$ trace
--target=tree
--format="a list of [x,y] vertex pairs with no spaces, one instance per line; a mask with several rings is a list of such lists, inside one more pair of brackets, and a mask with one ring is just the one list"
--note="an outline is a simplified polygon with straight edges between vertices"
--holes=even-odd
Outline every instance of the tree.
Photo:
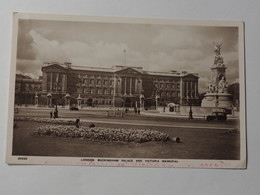
[[232,105],[238,106],[240,101],[239,96],[240,92],[239,94],[239,83],[234,83],[229,86],[228,87],[228,93],[230,93],[232,95],[233,99],[232,103],[234,104]]
[[201,105],[202,101],[205,96],[206,92],[202,93],[200,93],[199,96],[199,100],[198,104]]

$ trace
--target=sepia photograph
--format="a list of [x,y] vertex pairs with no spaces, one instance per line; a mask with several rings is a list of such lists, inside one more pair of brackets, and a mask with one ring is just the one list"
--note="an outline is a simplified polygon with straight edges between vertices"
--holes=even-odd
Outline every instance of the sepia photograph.
[[131,18],[104,17],[14,13],[13,22],[11,69],[9,92],[9,111],[6,162],[10,164],[44,164],[108,166],[167,167],[213,168],[246,168],[246,123],[244,61],[244,23],[239,21],[209,21]]

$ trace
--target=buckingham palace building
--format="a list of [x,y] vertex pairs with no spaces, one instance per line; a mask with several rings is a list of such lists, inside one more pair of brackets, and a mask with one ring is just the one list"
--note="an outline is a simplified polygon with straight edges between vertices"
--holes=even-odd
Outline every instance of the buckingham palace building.
[[199,104],[198,89],[198,74],[194,73],[189,73],[185,71],[179,72],[175,71],[163,72],[144,71],[142,67],[133,67],[117,65],[110,68],[82,67],[74,66],[70,63],[58,63],[44,63],[42,70],[42,89],[40,93],[41,98],[46,100],[48,105],[61,105],[80,106],[81,108],[89,106],[104,106],[127,107],[140,107],[151,108],[157,106],[164,106],[170,103],[174,103],[180,105]]

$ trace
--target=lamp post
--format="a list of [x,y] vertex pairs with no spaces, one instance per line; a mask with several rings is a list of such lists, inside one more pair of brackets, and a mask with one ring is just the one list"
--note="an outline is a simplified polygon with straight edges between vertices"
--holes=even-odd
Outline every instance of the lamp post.
[[35,96],[35,107],[38,107],[38,95],[36,91]]
[[189,114],[189,119],[193,119],[192,105],[192,99],[190,97],[189,102],[190,109]]
[[70,104],[70,97],[69,93],[66,93],[65,97],[66,101],[66,108],[68,108],[69,110]]
[[77,99],[78,101],[78,108],[79,110],[81,106],[81,102],[82,98],[80,97],[80,93]]
[[155,96],[156,106],[156,111],[158,107],[158,101],[160,97],[161,96],[157,95]]
[[140,97],[140,108],[144,108],[144,95],[142,94],[141,93],[139,99]]
[[50,93],[48,93],[47,96],[49,100],[49,107],[52,107],[52,94]]

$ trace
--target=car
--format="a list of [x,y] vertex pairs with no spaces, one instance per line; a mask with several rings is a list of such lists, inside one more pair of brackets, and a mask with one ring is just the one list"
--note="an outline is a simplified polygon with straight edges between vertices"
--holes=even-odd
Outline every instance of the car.
[[70,109],[72,111],[78,111],[79,109],[77,107],[71,106]]
[[207,121],[215,120],[226,121],[227,119],[227,117],[226,112],[213,112],[213,114],[212,115],[208,115],[206,118]]

